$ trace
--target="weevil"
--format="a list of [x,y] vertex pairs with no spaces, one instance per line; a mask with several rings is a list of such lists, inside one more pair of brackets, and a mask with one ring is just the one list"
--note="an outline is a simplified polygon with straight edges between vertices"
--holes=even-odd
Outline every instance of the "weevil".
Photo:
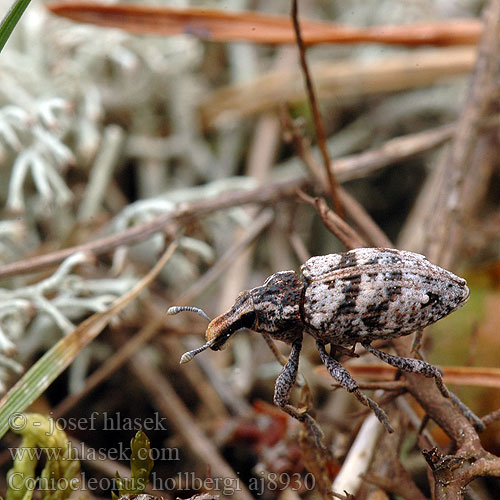
[[[301,348],[304,332],[314,338],[321,359],[330,374],[343,388],[352,393],[365,405],[371,408],[388,430],[392,431],[385,413],[376,402],[361,393],[354,378],[334,357],[336,351],[353,352],[357,343],[383,361],[403,371],[416,373],[433,378],[444,396],[449,397],[439,369],[421,360],[390,355],[371,346],[374,340],[386,340],[411,334],[437,321],[465,304],[469,296],[469,290],[464,279],[428,261],[423,255],[401,250],[386,248],[358,248],[345,253],[311,257],[301,268],[302,278],[293,271],[278,272],[270,276],[263,285],[240,293],[231,309],[209,322],[206,332],[206,344],[183,355],[180,362],[185,363],[206,349],[220,350],[234,333],[243,328],[262,333],[291,345],[290,355],[275,383],[274,402],[286,412],[300,421],[308,421],[309,415],[289,404],[290,393],[297,376]],[[168,314],[175,314],[183,310],[203,311],[190,307],[172,307]]]

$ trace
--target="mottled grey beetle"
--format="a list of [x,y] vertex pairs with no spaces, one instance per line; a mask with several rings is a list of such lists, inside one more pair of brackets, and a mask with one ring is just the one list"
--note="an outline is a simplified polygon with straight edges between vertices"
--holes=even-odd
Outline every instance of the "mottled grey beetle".
[[[291,353],[275,384],[274,402],[289,414],[301,421],[310,420],[309,415],[289,404],[289,396],[297,375],[303,332],[311,335],[315,340],[321,359],[331,376],[344,388],[373,410],[381,422],[391,431],[385,412],[372,400],[361,393],[356,382],[349,373],[334,357],[336,349],[345,352],[359,342],[367,350],[385,362],[404,371],[417,373],[434,378],[443,395],[449,396],[438,369],[424,361],[390,355],[374,348],[370,345],[373,340],[385,340],[410,334],[435,322],[462,306],[470,296],[465,280],[444,269],[429,262],[424,256],[407,251],[377,248],[359,248],[345,253],[313,257],[301,266],[303,280],[293,271],[278,272],[269,277],[263,285],[240,293],[231,309],[210,322],[206,331],[206,344],[183,355],[181,363],[189,361],[197,354],[208,348],[220,350],[232,334],[243,328],[266,334],[277,340],[291,344]],[[169,310],[170,315],[186,309],[201,312],[195,308],[174,307]],[[325,349],[330,344],[330,353]]]

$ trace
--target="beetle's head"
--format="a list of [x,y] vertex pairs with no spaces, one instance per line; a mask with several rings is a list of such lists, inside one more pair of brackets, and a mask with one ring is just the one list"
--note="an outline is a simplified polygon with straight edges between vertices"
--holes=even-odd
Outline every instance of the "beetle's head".
[[247,328],[251,329],[255,323],[256,315],[254,309],[253,301],[248,291],[244,291],[239,294],[233,306],[225,313],[212,320],[209,324],[206,331],[206,340],[212,350],[220,350],[224,348],[227,341],[233,333],[242,328]]
[[255,323],[256,315],[254,309],[252,298],[248,290],[240,293],[232,307],[225,313],[217,317],[211,321],[203,311],[197,308],[189,307],[173,307],[169,309],[168,314],[175,314],[186,310],[196,312],[210,321],[208,326],[205,335],[206,339],[206,343],[198,348],[185,353],[181,358],[180,363],[185,363],[191,360],[196,355],[209,348],[213,350],[220,350],[224,348],[226,343],[233,333],[242,328],[252,328]]

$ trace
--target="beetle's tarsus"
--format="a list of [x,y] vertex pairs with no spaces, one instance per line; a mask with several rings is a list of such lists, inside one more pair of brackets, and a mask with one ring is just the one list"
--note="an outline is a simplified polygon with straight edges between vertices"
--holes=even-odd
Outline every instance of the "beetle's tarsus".
[[304,415],[303,423],[305,424],[308,430],[311,434],[314,440],[317,447],[321,449],[326,449],[326,448],[322,441],[324,436],[319,426],[314,419],[307,411]]
[[480,418],[451,391],[449,391],[450,398],[455,405],[460,409],[464,416],[465,416],[478,432],[483,432],[486,427],[484,423],[481,418]]
[[300,409],[290,404],[285,404],[284,406],[278,405],[281,409],[294,418],[299,421],[306,426],[308,430],[311,434],[314,439],[316,446],[323,449],[326,448],[322,441],[323,437],[323,433],[317,423],[312,416],[308,413],[306,409]]
[[440,391],[442,395],[446,398],[450,398],[450,393],[446,386],[445,385],[442,379],[442,375],[438,370],[434,378],[436,385]]
[[360,402],[364,405],[370,408],[374,413],[377,418],[389,433],[393,433],[395,431],[389,423],[387,414],[375,401],[365,395],[358,389],[352,392]]
[[375,414],[379,420],[391,434],[393,430],[388,421],[387,413],[374,401],[366,396],[360,391],[357,383],[346,369],[336,360],[334,358],[332,354],[327,353],[325,346],[322,342],[318,341],[317,340],[316,345],[322,361],[330,374],[341,386],[349,392],[353,393],[360,402],[371,409]]
[[289,403],[289,399],[292,388],[297,378],[299,362],[299,358],[302,345],[302,337],[301,337],[293,343],[289,358],[276,380],[274,395],[274,403],[291,416],[305,425],[311,433],[318,447],[323,448],[324,446],[322,443],[323,433],[316,422],[306,409],[299,409]]

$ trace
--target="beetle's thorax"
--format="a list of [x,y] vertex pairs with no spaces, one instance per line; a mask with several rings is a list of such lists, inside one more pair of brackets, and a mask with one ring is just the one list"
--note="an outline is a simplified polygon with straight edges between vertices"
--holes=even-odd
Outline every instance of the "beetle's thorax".
[[287,342],[292,342],[303,328],[300,311],[304,285],[293,270],[276,273],[269,277],[263,285],[240,293],[232,307],[225,313],[212,320],[206,330],[206,342],[216,339],[211,348],[219,351],[233,333],[242,328],[248,328],[260,333],[266,333],[279,340]]
[[285,271],[276,273],[269,277],[263,285],[249,291],[252,297],[256,319],[253,330],[262,333],[266,333],[281,341],[292,342],[303,329],[303,325],[301,317],[301,303],[303,299],[304,284],[294,271]]

